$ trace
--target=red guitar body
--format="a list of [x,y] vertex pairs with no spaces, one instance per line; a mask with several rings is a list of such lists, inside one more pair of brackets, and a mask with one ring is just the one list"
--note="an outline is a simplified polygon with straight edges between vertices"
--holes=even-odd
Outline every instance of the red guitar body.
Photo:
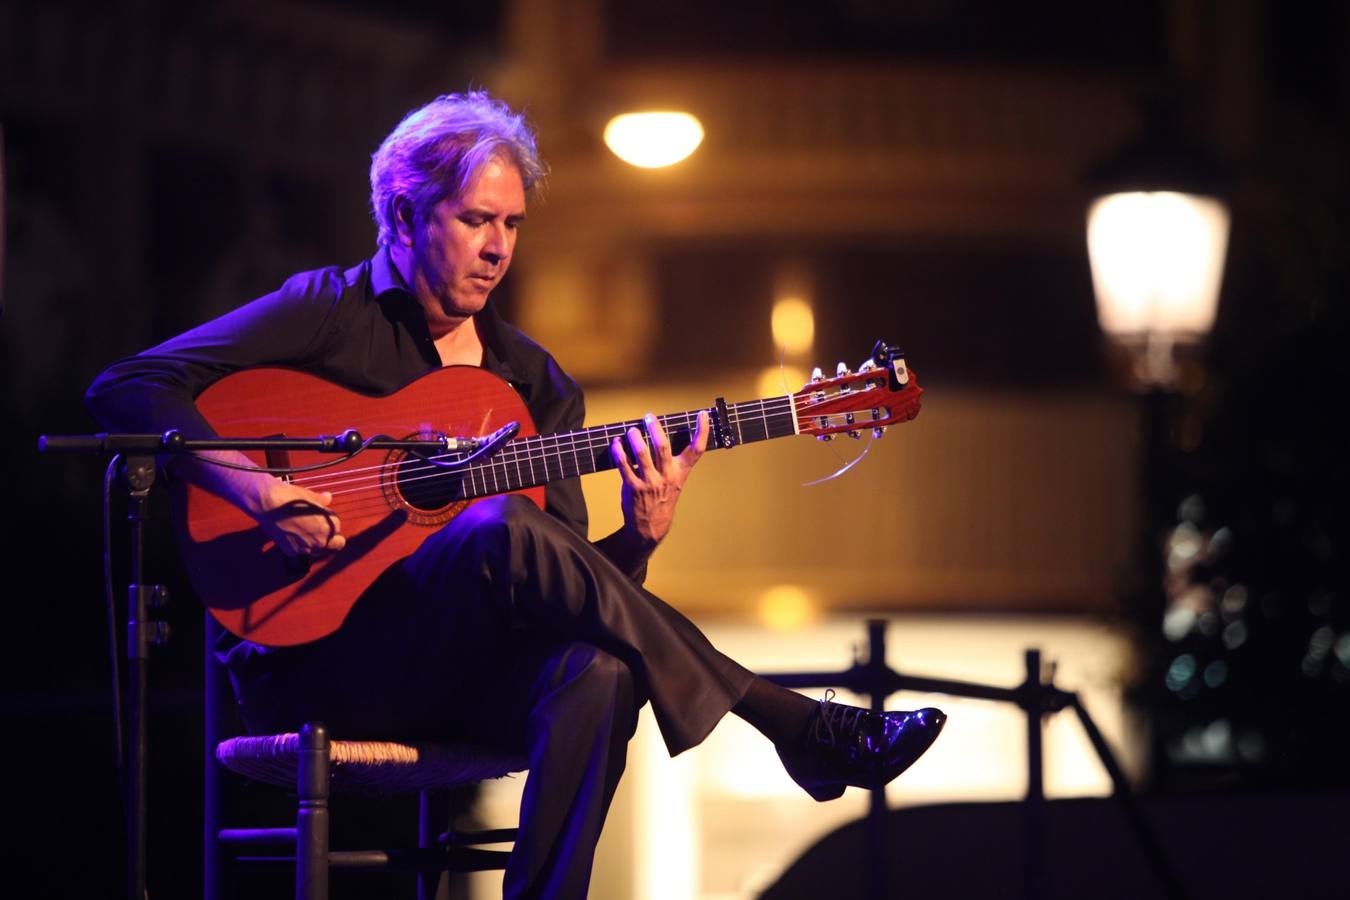
[[[333,492],[332,509],[348,542],[342,551],[304,566],[285,558],[250,516],[210,492],[189,485],[177,495],[182,553],[199,596],[217,620],[236,635],[267,645],[302,644],[336,631],[362,592],[390,565],[414,551],[430,533],[475,500],[457,501],[435,509],[416,508],[403,500],[390,474],[403,454],[369,451],[295,481],[300,485]],[[196,401],[199,409],[220,435],[309,437],[355,427],[366,438],[379,435],[402,439],[423,435],[480,436],[513,422],[520,423],[519,437],[536,433],[528,411],[512,387],[481,368],[457,366],[434,371],[388,396],[372,397],[355,393],[313,376],[287,369],[252,369],[234,373],[209,387]],[[292,451],[284,456],[249,454],[259,465],[300,466],[333,459],[332,455]],[[519,490],[543,506],[543,486]]]

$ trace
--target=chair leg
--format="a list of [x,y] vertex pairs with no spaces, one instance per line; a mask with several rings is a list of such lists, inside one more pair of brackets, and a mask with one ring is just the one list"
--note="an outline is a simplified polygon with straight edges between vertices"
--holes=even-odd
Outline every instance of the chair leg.
[[308,723],[301,730],[297,782],[298,800],[296,850],[296,900],[327,900],[329,868],[329,812],[328,805],[330,786],[329,736],[323,723]]
[[223,801],[222,768],[215,755],[216,749],[222,738],[222,720],[228,708],[228,688],[222,666],[214,657],[215,642],[220,630],[209,615],[205,615],[204,646],[203,818],[203,900],[220,900],[224,893],[222,882],[223,868],[223,855],[220,848],[219,833],[222,823],[221,805]]
[[[448,824],[449,810],[449,799],[447,791],[423,791],[419,795],[419,820],[418,843],[420,849],[440,849],[439,837]],[[418,874],[418,900],[449,900],[448,873],[442,869],[435,871],[422,870]]]

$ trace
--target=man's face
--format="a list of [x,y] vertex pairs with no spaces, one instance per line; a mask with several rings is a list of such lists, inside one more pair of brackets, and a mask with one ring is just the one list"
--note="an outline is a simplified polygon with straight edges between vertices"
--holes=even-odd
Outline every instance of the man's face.
[[525,194],[519,170],[509,159],[498,156],[489,160],[461,196],[449,196],[430,209],[422,222],[408,231],[411,241],[413,290],[423,307],[434,335],[481,311],[489,295],[505,274],[511,261],[520,223],[525,217]]

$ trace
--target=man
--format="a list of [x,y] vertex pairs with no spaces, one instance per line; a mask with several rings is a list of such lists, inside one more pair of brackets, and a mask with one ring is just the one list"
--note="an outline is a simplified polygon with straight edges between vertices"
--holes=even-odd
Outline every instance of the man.
[[[701,413],[690,445],[677,455],[654,416],[609,448],[622,477],[623,527],[593,544],[586,540],[586,512],[577,478],[550,484],[544,510],[515,495],[480,500],[436,532],[367,589],[336,633],[305,645],[273,648],[235,640],[222,648],[246,724],[253,730],[292,730],[308,719],[324,720],[335,734],[398,738],[450,737],[529,753],[518,840],[505,874],[505,896],[583,897],[594,851],[641,705],[649,700],[671,755],[698,744],[730,710],[772,740],[789,775],[818,801],[838,797],[846,785],[877,787],[899,774],[932,744],[945,720],[937,709],[881,714],[806,697],[766,682],[717,651],[687,619],[640,587],[649,556],[668,532],[682,487],[708,444],[708,417]],[[374,257],[347,271],[331,268],[295,275],[277,291],[106,370],[85,397],[91,412],[108,428],[142,433],[177,428],[190,438],[213,434],[192,402],[212,381],[244,367],[285,364],[365,393],[385,395],[440,365],[482,366],[517,389],[541,433],[579,429],[585,417],[581,392],[547,352],[498,318],[488,300],[512,261],[528,195],[538,191],[544,172],[524,118],[482,92],[444,96],[407,115],[372,157],[371,185],[379,248]],[[254,471],[240,454],[212,453],[177,461],[171,474],[217,493],[248,513],[286,554],[313,557],[343,553],[346,541],[327,495]]]

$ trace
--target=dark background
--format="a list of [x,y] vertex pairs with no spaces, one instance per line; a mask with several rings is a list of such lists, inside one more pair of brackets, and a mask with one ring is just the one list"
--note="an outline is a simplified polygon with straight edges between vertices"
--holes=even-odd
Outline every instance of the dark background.
[[[293,271],[367,256],[372,241],[363,182],[370,152],[405,109],[476,81],[478,67],[502,51],[497,4],[351,1],[307,4],[341,39],[295,33],[285,15],[259,3],[205,8],[164,3],[0,3],[0,123],[4,129],[6,209],[0,412],[5,428],[4,598],[10,615],[3,694],[12,847],[45,896],[115,896],[121,891],[122,837],[116,788],[102,569],[101,460],[36,454],[38,434],[92,431],[78,398],[105,365],[270,288]],[[1255,3],[1262,13],[1260,94],[1282,129],[1255,136],[1235,166],[1234,227],[1218,324],[1200,363],[1204,376],[1158,402],[1160,433],[1138,569],[1120,587],[1147,661],[1132,698],[1156,725],[1149,791],[1163,797],[1341,793],[1350,787],[1350,602],[1347,598],[1347,469],[1338,437],[1345,404],[1350,195],[1347,189],[1350,23],[1345,3]],[[1170,3],[907,3],[698,3],[606,5],[606,45],[615,58],[689,61],[794,54],[813,59],[978,62],[1082,72],[1159,72],[1168,65]],[[899,324],[928,355],[930,381],[1007,388],[1010,359],[1019,361],[1017,386],[1108,384],[1092,315],[1086,256],[1031,241],[963,244],[919,239],[825,249],[848,257],[851,283],[839,286],[835,306],[861,318],[897,271],[924,294],[949,298]],[[176,636],[153,660],[153,893],[164,898],[198,893],[201,622],[169,552],[164,511],[158,507],[152,566],[178,593],[167,615]],[[1201,556],[1175,577],[1224,595],[1241,584],[1243,604],[1171,641],[1161,631],[1165,600],[1152,573],[1177,525],[1203,536]],[[700,272],[726,270],[726,250],[696,242],[669,246],[661,262],[662,298],[691,298]],[[278,121],[275,100],[319,78],[349,84],[341,108],[313,106],[306,121]],[[234,134],[213,133],[193,120],[190,98],[198,91],[229,91],[240,111]],[[258,56],[247,84],[210,84],[203,61],[222,47]],[[439,52],[408,52],[377,30],[381,22],[415,27]],[[1040,306],[985,303],[1022,281],[1036,283]],[[735,263],[753,274],[758,248],[737,247]],[[124,530],[114,527],[113,568],[121,576]],[[736,363],[737,344],[729,338],[713,355]],[[1221,719],[1231,731],[1225,743],[1211,729]],[[671,331],[693,318],[669,313]]]

